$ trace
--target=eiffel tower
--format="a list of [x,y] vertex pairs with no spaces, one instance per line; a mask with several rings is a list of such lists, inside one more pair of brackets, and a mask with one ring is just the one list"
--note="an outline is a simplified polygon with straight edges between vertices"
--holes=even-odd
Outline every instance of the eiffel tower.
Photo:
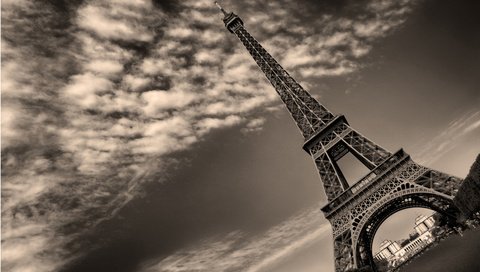
[[[224,14],[223,21],[227,29],[238,37],[277,92],[284,103],[305,139],[303,149],[312,157],[321,179],[328,202],[321,210],[332,226],[334,245],[335,271],[353,271],[357,269],[369,267],[376,272],[372,251],[374,236],[379,227],[389,216],[403,209],[418,207],[431,209],[455,221],[458,211],[453,203],[453,199],[458,190],[461,180],[456,177],[425,167],[414,162],[406,152],[401,149],[392,153],[373,142],[351,127],[343,115],[335,115],[316,100],[282,68],[278,62],[247,31],[241,18],[232,12],[226,12],[216,1],[215,3]],[[337,162],[348,153],[369,169],[369,173],[354,183],[348,183]]]

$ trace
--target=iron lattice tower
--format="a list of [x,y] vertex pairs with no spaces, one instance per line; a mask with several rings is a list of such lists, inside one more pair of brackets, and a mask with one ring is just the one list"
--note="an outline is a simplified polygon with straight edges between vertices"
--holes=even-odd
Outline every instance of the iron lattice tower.
[[[366,266],[376,270],[372,254],[372,245],[374,236],[381,223],[391,215],[406,208],[419,207],[428,208],[455,219],[457,210],[453,204],[453,199],[460,185],[460,179],[428,168],[416,163],[401,149],[393,154],[367,138],[351,127],[343,115],[335,115],[316,100],[282,68],[278,62],[247,32],[241,19],[236,14],[226,11],[217,4],[223,13],[226,28],[238,37],[278,93],[305,139],[303,149],[312,157],[321,179],[328,202],[322,209],[325,216],[331,224],[333,230],[334,244],[335,270],[340,271],[352,270]],[[347,153],[351,154],[370,170],[368,174],[353,184],[348,183],[337,162]]]

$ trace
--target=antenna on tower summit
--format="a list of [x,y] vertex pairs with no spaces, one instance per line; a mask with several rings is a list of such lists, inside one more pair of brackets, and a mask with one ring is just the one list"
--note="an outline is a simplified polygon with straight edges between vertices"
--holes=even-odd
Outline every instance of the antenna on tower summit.
[[228,14],[223,8],[217,1],[214,1],[215,5],[222,11],[225,16],[229,15]]

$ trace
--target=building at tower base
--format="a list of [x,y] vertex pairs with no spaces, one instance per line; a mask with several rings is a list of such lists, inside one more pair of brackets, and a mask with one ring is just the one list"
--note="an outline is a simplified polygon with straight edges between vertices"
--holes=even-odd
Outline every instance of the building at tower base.
[[408,241],[406,244],[398,241],[384,240],[380,246],[379,252],[374,255],[375,261],[380,261],[384,260],[387,261],[389,267],[395,267],[404,262],[422,250],[435,241],[435,236],[432,234],[435,227],[435,222],[433,215],[429,216],[421,215],[416,218],[414,228],[415,232],[410,235],[416,238]]

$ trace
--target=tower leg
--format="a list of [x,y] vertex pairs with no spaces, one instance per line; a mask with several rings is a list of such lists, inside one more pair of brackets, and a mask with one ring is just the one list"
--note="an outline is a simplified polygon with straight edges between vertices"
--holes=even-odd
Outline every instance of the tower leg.
[[350,229],[334,239],[334,247],[335,269],[336,272],[344,272],[354,268],[353,257],[353,251],[352,246],[353,246],[351,233]]

